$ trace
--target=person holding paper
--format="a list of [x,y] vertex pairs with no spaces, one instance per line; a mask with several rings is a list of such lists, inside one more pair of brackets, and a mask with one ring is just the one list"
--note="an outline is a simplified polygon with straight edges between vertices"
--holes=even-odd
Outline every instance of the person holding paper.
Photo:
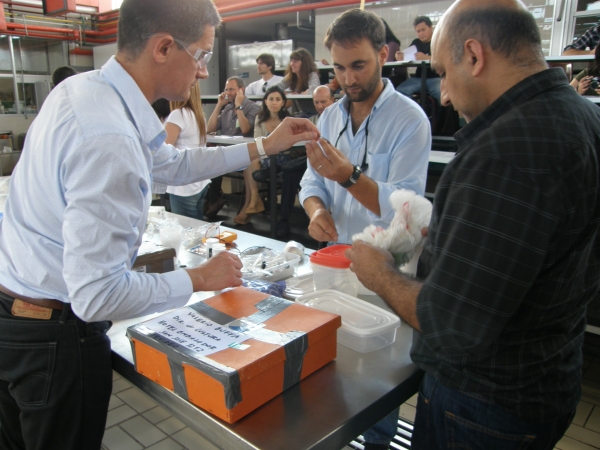
[[[397,61],[425,61],[431,59],[431,41],[433,34],[433,29],[431,20],[425,16],[419,16],[414,20],[413,25],[417,34],[417,38],[413,40],[410,46],[404,52],[400,51],[396,52],[395,56]],[[395,89],[400,93],[409,97],[421,91],[421,83],[422,67],[417,68],[415,77],[408,78]],[[428,67],[426,74],[427,79],[426,83],[427,87],[427,93],[439,103],[440,101],[440,76],[433,70]]]

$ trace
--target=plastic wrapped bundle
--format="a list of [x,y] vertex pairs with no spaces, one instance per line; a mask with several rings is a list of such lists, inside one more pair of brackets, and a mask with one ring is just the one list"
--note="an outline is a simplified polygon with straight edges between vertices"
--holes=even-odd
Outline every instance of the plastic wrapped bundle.
[[351,239],[356,240],[362,240],[377,247],[387,250],[393,255],[398,266],[402,266],[410,261],[417,252],[421,249],[424,238],[420,231],[429,225],[432,211],[432,204],[425,198],[410,190],[400,189],[391,194],[390,203],[396,212],[388,228],[386,229],[372,225],[367,226],[362,233],[355,234]]

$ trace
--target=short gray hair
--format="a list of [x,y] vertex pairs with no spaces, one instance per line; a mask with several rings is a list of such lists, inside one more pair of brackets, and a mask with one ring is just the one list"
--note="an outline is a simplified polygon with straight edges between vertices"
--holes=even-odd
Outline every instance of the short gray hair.
[[188,44],[198,41],[202,36],[207,26],[218,27],[222,22],[215,6],[211,0],[124,0],[120,9],[117,46],[119,52],[125,52],[133,59],[137,58],[143,51],[151,35],[158,33],[167,33],[176,39]]
[[510,60],[516,65],[524,67],[545,63],[541,45],[541,40],[538,27],[531,13],[522,9],[511,9],[494,6],[487,8],[475,8],[455,13],[444,26],[446,36],[450,46],[454,63],[458,63],[462,60],[464,52],[464,43],[469,39],[475,39],[490,46],[493,51]]

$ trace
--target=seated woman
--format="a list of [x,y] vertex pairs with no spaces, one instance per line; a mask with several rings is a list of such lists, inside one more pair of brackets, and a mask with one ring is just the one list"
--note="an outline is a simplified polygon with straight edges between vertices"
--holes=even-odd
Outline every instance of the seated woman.
[[[260,112],[258,113],[254,130],[254,137],[268,136],[289,114],[285,107],[287,99],[285,94],[281,88],[276,85],[269,88],[264,94]],[[251,222],[251,218],[253,214],[264,211],[265,207],[259,195],[257,182],[252,178],[252,173],[260,169],[260,160],[255,160],[244,170],[245,196],[245,201],[242,209],[238,215],[233,219],[235,223],[243,225]]]
[[595,50],[595,59],[589,63],[588,67],[578,74],[570,83],[577,91],[581,95],[592,96],[596,96],[600,95],[600,87],[598,84],[598,77],[600,77],[600,45],[598,45]]
[[291,94],[312,94],[315,88],[320,85],[320,79],[314,59],[310,52],[303,48],[298,48],[290,54],[290,62],[285,73],[284,79],[277,84],[282,90]]

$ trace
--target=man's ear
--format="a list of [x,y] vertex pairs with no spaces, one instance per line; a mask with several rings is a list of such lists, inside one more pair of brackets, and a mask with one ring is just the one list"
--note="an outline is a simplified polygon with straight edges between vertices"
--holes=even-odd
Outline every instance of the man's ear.
[[483,70],[486,62],[484,48],[480,42],[474,39],[468,39],[464,45],[464,58],[466,58],[471,68],[471,75],[475,77],[479,76]]
[[379,62],[381,66],[383,66],[387,60],[389,52],[389,48],[387,44],[383,46],[378,53]]
[[171,52],[176,48],[176,44],[171,35],[165,34],[150,41],[153,55],[155,61],[160,64],[164,64],[168,59]]

